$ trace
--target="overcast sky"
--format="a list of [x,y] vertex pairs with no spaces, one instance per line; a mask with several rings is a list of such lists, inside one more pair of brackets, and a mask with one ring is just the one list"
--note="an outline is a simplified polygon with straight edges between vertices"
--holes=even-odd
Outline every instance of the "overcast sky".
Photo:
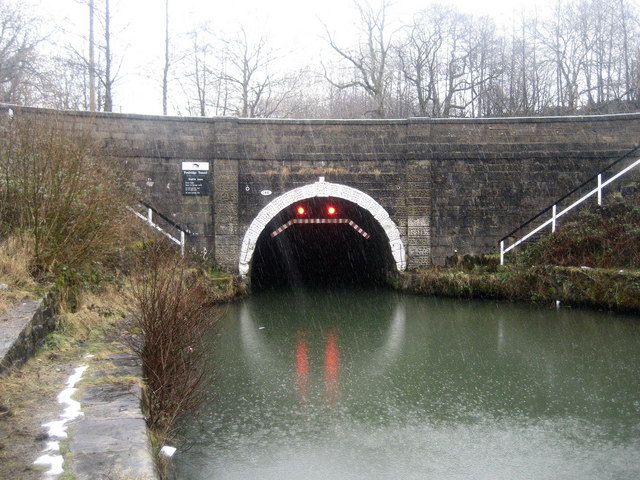
[[[320,58],[330,54],[322,38],[324,31],[323,23],[345,43],[349,42],[349,35],[357,21],[357,16],[351,0],[170,0],[170,29],[173,42],[178,42],[182,33],[192,30],[205,21],[209,21],[214,30],[231,33],[242,25],[248,31],[263,34],[269,38],[270,44],[293,64],[319,65]],[[113,32],[115,38],[114,53],[117,58],[123,58],[122,75],[115,89],[115,111],[156,114],[161,112],[161,69],[163,53],[164,23],[164,0],[112,0]],[[536,9],[541,13],[555,0],[445,0],[438,2],[454,5],[462,12],[493,16],[498,25],[508,25],[513,17]],[[33,0],[40,3],[40,9],[52,23],[66,29],[65,39],[72,39],[74,34],[85,35],[88,28],[88,10],[81,0]],[[413,14],[430,5],[429,0],[395,0],[390,11],[392,28],[408,23]],[[375,5],[377,0],[369,0]]]

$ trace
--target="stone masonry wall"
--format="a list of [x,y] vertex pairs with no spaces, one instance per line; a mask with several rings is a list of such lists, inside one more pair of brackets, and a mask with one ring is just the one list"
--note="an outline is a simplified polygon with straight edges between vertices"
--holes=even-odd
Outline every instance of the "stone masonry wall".
[[19,367],[35,354],[36,350],[44,344],[46,335],[55,330],[58,322],[58,301],[54,293],[50,293],[39,300],[25,299],[15,304],[6,315],[0,316],[0,376],[6,373],[13,367]]
[[495,250],[499,239],[638,144],[638,117],[634,115],[614,115],[600,117],[508,119],[467,122],[457,124],[441,121],[433,126],[431,133],[433,195],[432,200],[432,256],[438,263],[456,250],[460,253],[482,253]]
[[[452,253],[481,253],[494,250],[498,239],[607,164],[637,145],[640,138],[640,114],[612,115],[588,117],[557,117],[488,119],[322,120],[266,120],[223,118],[186,118],[115,114],[97,114],[12,107],[16,115],[29,115],[37,119],[48,118],[90,132],[110,151],[129,165],[142,197],[166,215],[198,233],[191,243],[212,253],[219,265],[232,270],[237,268],[239,248],[247,228],[260,209],[279,194],[323,177],[329,182],[346,184],[370,195],[387,210],[398,227],[407,251],[409,268],[441,262]],[[181,165],[183,161],[210,161],[210,194],[206,196],[182,196]],[[272,190],[270,197],[259,194],[262,190]]]

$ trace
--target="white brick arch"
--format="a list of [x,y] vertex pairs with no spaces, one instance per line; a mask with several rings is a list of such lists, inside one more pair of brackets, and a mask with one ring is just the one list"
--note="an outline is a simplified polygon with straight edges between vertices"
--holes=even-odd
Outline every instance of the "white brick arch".
[[242,277],[246,277],[250,269],[250,265],[257,241],[261,233],[269,222],[282,210],[293,203],[303,200],[316,197],[332,197],[344,199],[354,203],[371,213],[386,233],[393,257],[398,271],[404,271],[406,267],[406,252],[397,227],[385,209],[376,201],[364,192],[345,185],[327,182],[321,177],[318,182],[293,189],[277,197],[264,207],[254,219],[245,233],[241,247],[239,263],[239,272]]

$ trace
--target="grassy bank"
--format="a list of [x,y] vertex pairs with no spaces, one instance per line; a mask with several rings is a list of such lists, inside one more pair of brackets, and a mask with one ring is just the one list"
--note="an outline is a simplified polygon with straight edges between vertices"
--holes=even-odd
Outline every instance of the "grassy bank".
[[419,294],[458,298],[500,299],[504,300],[533,302],[552,305],[558,300],[564,305],[581,306],[614,311],[640,314],[640,271],[630,271],[592,268],[549,266],[535,266],[527,268],[505,268],[494,272],[447,269],[429,269],[400,274],[394,281],[394,286],[399,289]]
[[397,288],[422,294],[460,298],[485,298],[554,304],[557,300],[563,304],[623,312],[640,313],[640,210],[640,194],[636,194],[606,206],[592,206],[581,211],[573,221],[562,224],[556,233],[545,235],[536,242],[509,255],[506,266],[498,266],[498,255],[454,257],[448,259],[449,268],[430,268],[400,275],[394,282]]

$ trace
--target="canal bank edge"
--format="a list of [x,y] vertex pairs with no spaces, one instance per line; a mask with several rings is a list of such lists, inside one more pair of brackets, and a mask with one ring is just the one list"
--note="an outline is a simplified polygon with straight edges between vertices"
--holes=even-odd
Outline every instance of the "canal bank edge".
[[436,268],[400,273],[390,280],[391,285],[398,290],[417,294],[469,299],[473,298],[531,302],[541,304],[556,305],[558,301],[564,306],[586,307],[623,313],[640,314],[640,272],[636,271],[602,269],[582,267],[535,266],[530,268],[502,267],[493,272]]
[[[81,395],[80,402],[83,416],[70,426],[71,434],[69,438],[70,464],[67,468],[77,480],[103,478],[134,478],[138,480],[158,480],[158,475],[143,411],[144,391],[140,362],[130,351],[109,352],[106,358],[94,360],[90,356],[86,359],[90,366],[89,375],[78,384]],[[6,315],[1,318],[0,339],[0,377],[23,365],[44,343],[46,335],[54,331],[58,324],[58,299],[53,291],[38,300],[25,299],[15,304]],[[36,459],[25,459],[26,465]]]
[[4,375],[12,368],[19,367],[35,354],[37,348],[41,347],[47,334],[55,330],[57,323],[58,302],[54,293],[50,293],[37,300],[26,298],[14,304],[8,313],[0,317],[0,376]]

